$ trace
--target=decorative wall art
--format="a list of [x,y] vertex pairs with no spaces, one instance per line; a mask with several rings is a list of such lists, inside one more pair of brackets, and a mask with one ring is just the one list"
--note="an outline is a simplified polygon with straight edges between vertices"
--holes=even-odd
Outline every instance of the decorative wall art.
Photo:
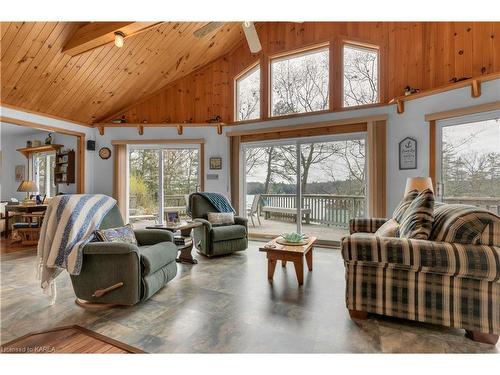
[[414,138],[406,137],[399,143],[399,170],[404,170],[417,169],[417,142]]
[[221,170],[222,168],[222,158],[220,157],[211,157],[209,160],[209,168],[212,170]]
[[15,181],[17,181],[17,182],[25,180],[25,165],[16,165],[15,168]]

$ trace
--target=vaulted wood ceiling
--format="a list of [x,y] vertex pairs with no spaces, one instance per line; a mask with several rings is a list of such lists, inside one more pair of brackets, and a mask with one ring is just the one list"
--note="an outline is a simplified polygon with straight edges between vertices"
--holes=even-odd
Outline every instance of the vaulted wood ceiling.
[[1,103],[81,122],[90,124],[156,91],[171,82],[186,75],[225,54],[241,42],[244,37],[239,23],[228,23],[203,38],[195,38],[192,33],[206,23],[198,22],[167,22],[154,26],[139,34],[127,38],[123,47],[119,48],[110,43],[72,57],[61,51],[67,42],[85,23],[63,22],[1,22],[0,26],[1,76]]

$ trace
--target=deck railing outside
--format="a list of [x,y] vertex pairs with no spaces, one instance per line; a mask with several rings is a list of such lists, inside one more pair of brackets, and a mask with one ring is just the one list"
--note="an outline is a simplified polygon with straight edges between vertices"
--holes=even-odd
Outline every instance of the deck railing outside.
[[[302,200],[301,207],[310,210],[309,217],[310,223],[346,228],[351,218],[359,217],[365,215],[365,197],[353,195],[310,194],[302,194]],[[296,208],[296,194],[261,194],[261,201],[259,205],[259,214],[263,206],[268,206],[284,208]],[[280,213],[272,214],[281,219],[295,219],[294,215]]]

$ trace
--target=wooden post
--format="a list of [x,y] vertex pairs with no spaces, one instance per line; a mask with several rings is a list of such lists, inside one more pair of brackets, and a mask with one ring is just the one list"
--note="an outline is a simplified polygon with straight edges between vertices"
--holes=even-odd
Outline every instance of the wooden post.
[[471,84],[471,96],[474,98],[481,96],[481,82],[477,80],[473,80]]

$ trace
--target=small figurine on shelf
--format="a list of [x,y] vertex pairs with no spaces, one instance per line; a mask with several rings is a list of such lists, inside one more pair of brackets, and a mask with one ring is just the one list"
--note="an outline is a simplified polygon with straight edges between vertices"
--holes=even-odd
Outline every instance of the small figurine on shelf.
[[29,148],[33,147],[32,146],[32,141],[30,140],[29,139],[26,143],[26,147]]
[[409,86],[406,86],[405,89],[405,93],[404,91],[405,96],[406,96],[413,94],[421,92],[419,91],[421,90],[417,88],[413,88]]
[[51,145],[52,143],[52,139],[53,141],[51,134],[52,133],[49,133],[45,140],[45,145]]

